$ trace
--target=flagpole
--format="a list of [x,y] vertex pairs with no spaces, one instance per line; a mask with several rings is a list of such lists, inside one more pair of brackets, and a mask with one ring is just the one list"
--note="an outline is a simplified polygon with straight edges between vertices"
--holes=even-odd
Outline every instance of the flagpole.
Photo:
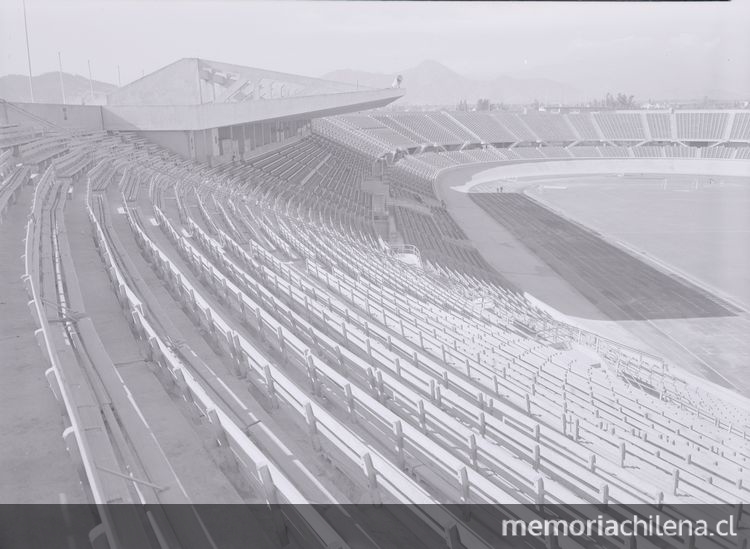
[[26,45],[28,66],[29,74],[29,87],[30,91],[31,101],[33,103],[35,102],[34,97],[32,78],[32,67],[30,51],[29,42],[29,37],[27,21],[26,5],[26,1],[24,0],[23,1],[24,25]]
[[62,97],[62,103],[65,104],[66,102],[63,74],[62,67],[61,58],[61,54],[58,50],[59,75],[60,82]]
[[90,85],[90,89],[91,101],[93,105],[94,98],[93,81],[92,79],[91,64],[89,59],[88,61],[89,81]]

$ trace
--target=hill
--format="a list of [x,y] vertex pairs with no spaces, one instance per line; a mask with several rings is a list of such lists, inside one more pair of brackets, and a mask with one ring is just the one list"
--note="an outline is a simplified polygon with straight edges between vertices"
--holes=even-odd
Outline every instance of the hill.
[[[100,81],[93,80],[94,98],[92,102],[90,95],[90,85],[87,77],[62,72],[66,103],[71,104],[104,104],[106,94],[117,88],[114,85]],[[58,72],[51,72],[38,75],[33,77],[34,98],[37,103],[62,103],[62,94],[60,84],[60,77]],[[0,97],[8,101],[29,102],[30,98],[29,84],[27,76],[13,74],[0,77]]]
[[[554,102],[579,100],[584,97],[583,92],[573,86],[552,80],[540,78],[518,78],[502,75],[490,80],[473,79],[463,76],[438,62],[429,60],[400,72],[403,77],[403,86],[407,88],[407,94],[400,102],[411,104],[438,105],[453,105],[464,99],[471,103],[480,98],[489,98],[492,102],[515,103],[530,103],[536,99],[542,102]],[[322,78],[374,87],[389,87],[397,74],[374,73],[345,69],[324,74]]]

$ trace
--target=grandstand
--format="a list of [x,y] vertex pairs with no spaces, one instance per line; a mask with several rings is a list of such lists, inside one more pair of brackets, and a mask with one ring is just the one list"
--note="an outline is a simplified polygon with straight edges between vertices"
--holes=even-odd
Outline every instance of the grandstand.
[[[744,396],[686,375],[659,355],[588,330],[542,305],[498,273],[473,243],[434,185],[441,175],[465,165],[513,166],[615,160],[701,163],[705,159],[744,167],[750,148],[747,113],[617,112],[584,113],[368,112],[399,97],[404,90],[352,90],[333,83],[199,60],[183,60],[114,93],[109,106],[98,107],[103,127],[72,129],[38,122],[39,108],[18,104],[0,132],[0,219],[27,219],[24,239],[2,239],[3,249],[23,276],[38,345],[49,364],[34,366],[58,402],[66,445],[73,463],[87,502],[168,504],[217,503],[258,504],[268,507],[269,521],[252,520],[236,537],[259,547],[373,547],[398,541],[411,547],[492,548],[506,542],[493,525],[497,518],[583,517],[585,503],[605,517],[620,517],[622,504],[644,516],[682,502],[724,504],[742,520],[750,489],[748,476],[750,408]],[[569,271],[580,277],[578,288],[614,320],[734,316],[742,311],[688,282],[654,269],[519,193],[471,193],[471,199],[558,271]],[[222,528],[216,520],[179,521],[167,511],[103,512],[89,538],[111,547],[160,547],[160,536],[190,547],[211,547]],[[157,92],[174,95],[174,105],[202,110],[200,126],[185,128],[165,117],[146,118]],[[296,97],[254,103],[260,80],[294,83]],[[530,537],[522,546],[583,548],[596,542],[555,535]],[[195,89],[158,88],[173,73],[195,77]],[[341,504],[381,504],[396,526],[371,525],[370,506]],[[402,262],[395,251],[402,243],[418,248],[417,265]],[[194,98],[212,88],[222,101],[204,104]],[[676,535],[660,541],[662,547],[686,547],[686,540]],[[105,122],[119,112],[136,128]],[[466,513],[455,504],[489,504]],[[606,543],[614,549],[629,542],[620,536]],[[690,512],[674,505],[669,511],[682,518]],[[23,500],[22,488],[8,497]]]
[[[695,144],[733,143],[744,144],[750,143],[748,113],[740,111],[618,111],[555,113],[546,112],[530,113],[474,112],[460,111],[454,112],[442,111],[438,113],[390,114],[376,114],[377,120],[409,133],[409,139],[418,144],[441,145],[449,149],[466,144],[492,144],[505,148],[517,145],[543,142],[553,145],[571,146],[604,143],[632,146],[649,142]],[[463,126],[450,133],[437,127],[437,120],[445,126],[445,120],[455,120],[454,127]],[[351,127],[360,130],[370,125],[367,121],[360,127],[353,118]],[[408,125],[404,125],[403,120],[409,120]]]

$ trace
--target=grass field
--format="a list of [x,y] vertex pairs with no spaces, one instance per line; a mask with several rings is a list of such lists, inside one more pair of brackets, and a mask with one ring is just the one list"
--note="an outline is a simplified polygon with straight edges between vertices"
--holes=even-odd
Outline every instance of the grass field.
[[716,292],[730,297],[746,308],[750,308],[750,179],[718,178],[712,181],[704,177],[676,176],[599,176],[536,180],[525,190],[529,195],[571,218],[630,248],[638,251],[678,272],[696,280]]
[[589,229],[558,215],[534,200],[520,193],[471,193],[470,197],[499,223],[503,225],[520,241],[613,320],[638,320],[727,316],[733,315],[732,308],[697,286],[654,267],[635,256],[610,243]]

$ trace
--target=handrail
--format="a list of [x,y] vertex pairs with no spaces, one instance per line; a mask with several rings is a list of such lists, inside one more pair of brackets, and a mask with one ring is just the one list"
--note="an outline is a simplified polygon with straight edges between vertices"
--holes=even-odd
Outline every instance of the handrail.
[[411,254],[415,255],[421,259],[421,255],[418,247],[414,245],[410,244],[404,244],[402,245],[388,245],[389,251],[393,254]]

